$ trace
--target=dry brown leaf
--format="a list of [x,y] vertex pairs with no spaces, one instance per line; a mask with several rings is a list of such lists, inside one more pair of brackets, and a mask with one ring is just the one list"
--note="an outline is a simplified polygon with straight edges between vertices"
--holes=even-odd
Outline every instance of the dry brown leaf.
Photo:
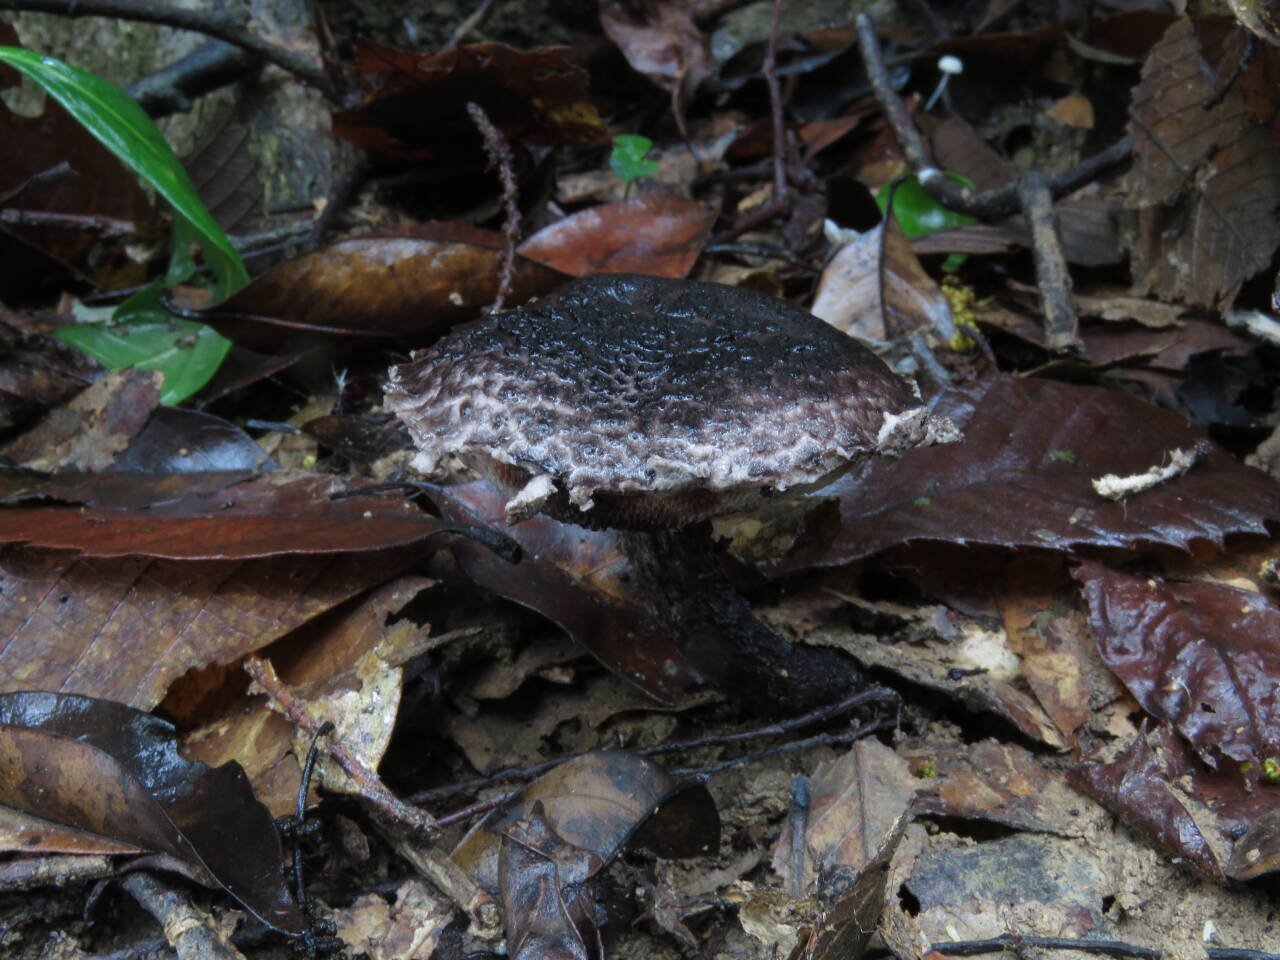
[[940,288],[924,270],[911,246],[894,220],[857,235],[840,248],[821,276],[811,312],[838,329],[865,340],[882,341],[891,337],[924,329],[937,331],[948,340],[955,331],[950,305]]
[[1280,158],[1268,130],[1254,119],[1239,88],[1234,88],[1212,109],[1202,107],[1215,95],[1213,84],[1201,66],[1204,52],[1192,20],[1183,17],[1170,26],[1144,63],[1141,82],[1133,90],[1130,112],[1135,164],[1130,197],[1139,212],[1138,235],[1134,252],[1133,274],[1137,286],[1163,299],[1211,307],[1231,300],[1244,282],[1269,266],[1271,255],[1280,241],[1280,221],[1274,214],[1280,199]]

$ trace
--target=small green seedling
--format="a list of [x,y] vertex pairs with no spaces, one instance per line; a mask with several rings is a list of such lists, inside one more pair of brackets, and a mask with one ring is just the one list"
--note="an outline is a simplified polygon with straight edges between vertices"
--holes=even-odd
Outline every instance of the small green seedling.
[[640,178],[651,176],[659,170],[657,162],[646,157],[654,145],[649,138],[638,135],[620,135],[613,138],[613,147],[610,157],[610,168],[627,186],[628,194],[633,183]]
[[190,178],[154,123],[126,92],[99,77],[58,60],[20,48],[0,47],[0,62],[13,67],[36,83],[172,207],[174,228],[168,273],[117,307],[107,323],[78,324],[60,329],[57,335],[114,370],[129,365],[164,373],[161,401],[173,404],[189,398],[212,377],[230,349],[230,342],[205,326],[173,319],[159,302],[164,288],[192,279],[197,269],[189,251],[192,244],[199,246],[211,275],[215,300],[223,300],[248,282],[248,273],[237,251],[202,202]]
[[[945,207],[926,191],[914,173],[892,184],[886,184],[876,193],[876,202],[882,214],[887,213],[892,194],[893,215],[908,240],[937,231],[962,226],[976,222],[976,218],[953,211]],[[953,272],[965,261],[963,254],[951,254],[943,263],[943,271]],[[973,187],[973,183],[959,174],[945,172],[946,177],[963,186]]]

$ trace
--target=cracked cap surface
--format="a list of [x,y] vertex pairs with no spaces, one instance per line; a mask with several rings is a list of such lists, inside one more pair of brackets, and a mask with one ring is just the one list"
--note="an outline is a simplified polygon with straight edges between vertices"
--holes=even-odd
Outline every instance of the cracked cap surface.
[[734,510],[765,493],[814,484],[870,453],[895,453],[926,440],[929,420],[909,387],[862,345],[815,317],[783,301],[749,290],[717,284],[629,275],[603,275],[573,281],[538,303],[469,323],[391,371],[385,404],[405,422],[420,450],[413,467],[431,475],[450,454],[512,489],[533,480],[545,496],[526,495],[528,514],[544,508],[550,495],[560,496],[559,513],[597,510],[598,526],[676,526]]

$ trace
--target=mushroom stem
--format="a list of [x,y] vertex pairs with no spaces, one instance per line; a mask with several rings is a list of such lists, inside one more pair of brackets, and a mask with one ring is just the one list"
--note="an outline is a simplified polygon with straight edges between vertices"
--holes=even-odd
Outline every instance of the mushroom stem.
[[780,715],[805,711],[840,700],[864,685],[864,678],[852,660],[834,650],[793,643],[764,626],[754,615],[747,600],[734,589],[718,557],[706,523],[671,532],[626,532],[621,542],[644,592],[662,600],[658,614],[666,619],[679,648],[710,685],[757,714]]

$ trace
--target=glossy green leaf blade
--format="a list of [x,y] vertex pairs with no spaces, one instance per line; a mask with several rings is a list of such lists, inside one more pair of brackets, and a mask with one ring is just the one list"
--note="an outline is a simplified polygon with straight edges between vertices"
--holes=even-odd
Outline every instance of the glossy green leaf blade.
[[165,404],[177,404],[193,395],[211,379],[230,350],[231,342],[206,325],[172,317],[160,305],[160,286],[157,281],[133,296],[116,310],[110,322],[77,324],[61,328],[56,332],[58,338],[88,353],[108,368],[114,370],[130,366],[164,373],[160,401]]
[[235,248],[200,200],[193,184],[159,130],[137,103],[122,90],[97,76],[50,57],[20,48],[0,47],[0,62],[8,64],[38,84],[92,134],[163,197],[194,229],[207,261],[216,276],[216,296],[221,300],[248,282],[248,274]]
[[[902,180],[892,192],[893,213],[907,238],[911,239],[940,230],[961,226],[976,222],[974,217],[953,211],[940,204],[919,182],[917,177],[913,174]],[[892,185],[885,185],[876,193],[876,202],[883,214],[887,210]],[[973,187],[972,182],[960,175],[948,172],[944,175],[958,184]]]

